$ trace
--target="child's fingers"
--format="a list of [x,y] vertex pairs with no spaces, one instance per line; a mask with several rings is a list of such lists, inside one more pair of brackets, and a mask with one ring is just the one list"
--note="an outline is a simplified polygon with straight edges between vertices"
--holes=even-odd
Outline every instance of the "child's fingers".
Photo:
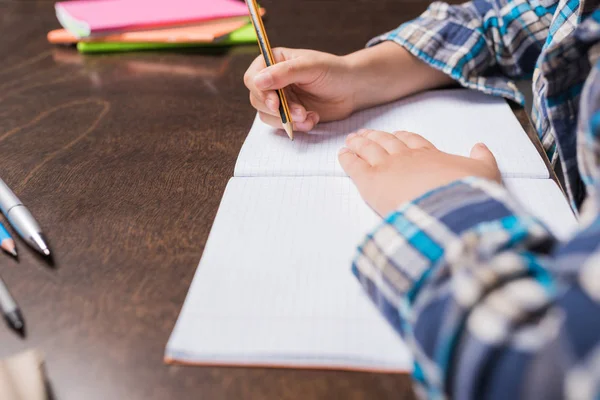
[[244,75],[244,83],[250,92],[250,100],[253,107],[260,111],[274,115],[278,113],[279,101],[277,94],[274,90],[261,90],[255,86],[255,77],[263,70],[267,67],[262,56],[258,56],[252,63]]
[[270,114],[259,111],[259,119],[266,124],[278,129],[283,129],[283,124],[282,126],[281,120],[279,116],[275,116]]
[[393,133],[399,139],[406,144],[406,146],[412,149],[425,148],[436,148],[433,144],[426,139],[419,135],[411,132],[405,131],[398,131]]
[[499,183],[501,181],[501,177],[495,156],[493,154],[485,144],[481,143],[477,143],[472,149],[470,153],[470,158],[481,161],[486,164],[493,170],[497,173],[496,179]]
[[346,146],[354,153],[371,165],[377,165],[386,158],[389,154],[385,151],[381,145],[367,138],[353,133],[346,138]]
[[477,143],[472,149],[470,153],[470,158],[476,159],[481,161],[493,167],[497,167],[496,159],[493,154],[485,144],[481,143]]
[[296,103],[290,103],[289,105],[291,117],[293,122],[303,122],[307,120],[308,114],[305,108],[302,106]]
[[311,131],[318,123],[320,118],[318,114],[314,112],[308,112],[307,111],[305,120],[301,122],[294,122],[294,129],[298,131],[307,132]]
[[[266,92],[264,101],[257,97],[254,92],[250,92],[250,104],[258,111],[275,116],[280,116],[279,107],[279,97],[275,91]],[[295,101],[288,101],[289,103],[291,117],[293,122],[304,122],[307,118],[307,113],[306,109]]]
[[[264,85],[266,76],[268,81],[272,76],[271,71],[274,69],[273,66],[267,68],[263,55],[258,55],[253,61],[246,71],[243,78],[245,86],[251,91],[264,91],[269,88]],[[285,54],[290,53],[290,49],[282,48],[274,48],[272,51],[276,63],[290,62],[291,54]],[[256,86],[256,77],[262,74],[263,79],[258,79],[259,82],[263,84],[260,88]],[[298,62],[292,62],[287,65],[293,67],[298,66]],[[280,87],[288,86],[286,84]],[[301,62],[302,65],[307,64]]]
[[271,89],[278,89],[283,88],[292,84],[305,84],[313,82],[322,74],[323,67],[318,61],[313,58],[307,57],[299,57],[290,59],[277,63],[260,71],[254,78],[253,84],[259,89],[264,90]]
[[263,101],[257,98],[253,92],[250,92],[250,103],[257,111],[272,115],[279,115],[278,106],[273,104],[273,99],[268,97]]
[[[289,90],[285,91],[291,116],[293,122],[304,122],[308,115],[306,108],[301,104],[298,98],[293,91]],[[277,105],[279,105],[279,101],[277,101]]]
[[254,82],[254,77],[259,74],[262,70],[266,68],[266,64],[262,55],[258,55],[254,60],[248,68],[244,75],[244,83],[248,89],[252,91],[256,89]]
[[[313,129],[318,122],[319,118],[317,114],[312,112],[309,112],[304,122],[293,122],[294,131],[303,132],[307,132]],[[283,129],[279,113],[275,116],[270,114],[259,111],[259,116],[262,121],[267,124],[278,129]]]
[[386,132],[379,131],[367,129],[363,129],[357,132],[358,135],[365,137],[377,143],[382,147],[390,154],[397,154],[406,149],[407,147],[405,143],[400,140],[395,136]]
[[369,171],[370,165],[364,160],[359,157],[355,154],[348,148],[345,147],[339,150],[338,156],[339,162],[342,168],[350,178],[354,180],[358,179]]
[[[279,116],[279,109],[280,103],[279,98],[275,90],[257,87],[255,78],[262,73],[271,70],[266,67],[263,56],[258,56],[252,63],[244,75],[244,82],[250,93],[250,102],[254,108],[261,112],[275,116]],[[305,122],[308,115],[307,111],[292,91],[286,91],[291,118],[293,122]],[[278,61],[282,61],[286,60],[285,53],[286,49],[278,48],[273,50],[275,57]],[[309,121],[301,125],[305,129],[310,130],[318,121]],[[296,66],[303,66],[305,63],[295,61],[289,65]]]

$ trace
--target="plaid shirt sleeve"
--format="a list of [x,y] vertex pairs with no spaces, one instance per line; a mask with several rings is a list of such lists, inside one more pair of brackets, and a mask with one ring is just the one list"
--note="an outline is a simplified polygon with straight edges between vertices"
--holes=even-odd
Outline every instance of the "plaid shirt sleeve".
[[464,86],[490,94],[502,96],[523,104],[525,99],[511,79],[527,78],[532,75],[536,61],[548,35],[548,31],[556,5],[544,7],[535,1],[519,0],[474,0],[461,5],[450,5],[435,1],[420,17],[374,39],[369,42],[369,46],[390,40],[400,44],[417,57],[431,66],[444,72]]
[[490,399],[597,399],[600,394],[600,245],[600,220],[597,216],[598,203],[590,205],[596,216],[571,242],[559,245],[539,221],[523,211],[502,186],[482,179],[468,178],[430,192],[394,212],[363,243],[353,264],[353,271],[374,302],[411,348],[415,361],[413,374],[416,390],[423,398]]

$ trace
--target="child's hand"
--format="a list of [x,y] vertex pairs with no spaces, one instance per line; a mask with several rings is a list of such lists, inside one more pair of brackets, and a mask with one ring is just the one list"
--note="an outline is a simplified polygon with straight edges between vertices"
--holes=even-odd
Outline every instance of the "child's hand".
[[468,176],[476,176],[500,182],[501,178],[494,156],[484,144],[478,144],[472,148],[470,158],[448,154],[440,151],[420,135],[403,131],[392,134],[371,130],[362,130],[354,134],[349,135],[346,141],[346,147],[340,151],[339,160],[342,167],[355,183],[365,201],[378,213],[384,217],[400,205],[436,188]]
[[258,110],[261,120],[274,127],[282,128],[278,109],[279,105],[279,100],[275,90],[286,87],[286,93],[295,130],[300,131],[309,131],[320,121],[326,121],[342,119],[350,115],[353,111],[354,96],[349,63],[342,57],[316,51],[281,48],[274,48],[273,53],[277,63],[267,69],[262,56],[257,57],[245,73],[244,81],[250,92],[250,103]]

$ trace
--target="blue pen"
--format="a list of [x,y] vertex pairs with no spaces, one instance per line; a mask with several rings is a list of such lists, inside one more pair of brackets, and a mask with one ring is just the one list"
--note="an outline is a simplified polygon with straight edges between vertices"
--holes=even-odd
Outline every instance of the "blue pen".
[[1,248],[8,253],[16,257],[17,255],[16,246],[14,241],[4,225],[0,221],[0,248]]

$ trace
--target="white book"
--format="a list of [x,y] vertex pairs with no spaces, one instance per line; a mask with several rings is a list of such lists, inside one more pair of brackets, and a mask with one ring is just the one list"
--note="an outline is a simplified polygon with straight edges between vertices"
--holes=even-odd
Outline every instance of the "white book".
[[566,238],[576,228],[576,221],[559,187],[551,180],[542,160],[505,102],[463,89],[428,93],[356,114],[344,121],[321,125],[317,131],[306,135],[298,134],[294,142],[256,120],[239,156],[234,175],[227,186],[200,263],[177,322],[166,348],[166,362],[193,364],[273,366],[304,368],[326,368],[405,372],[413,369],[410,353],[398,334],[391,328],[365,294],[349,269],[357,246],[381,219],[364,203],[351,180],[345,176],[337,163],[337,152],[346,134],[364,127],[390,131],[404,129],[421,133],[443,150],[466,155],[474,143],[485,142],[497,156],[507,187],[524,206],[537,216],[560,238]]

